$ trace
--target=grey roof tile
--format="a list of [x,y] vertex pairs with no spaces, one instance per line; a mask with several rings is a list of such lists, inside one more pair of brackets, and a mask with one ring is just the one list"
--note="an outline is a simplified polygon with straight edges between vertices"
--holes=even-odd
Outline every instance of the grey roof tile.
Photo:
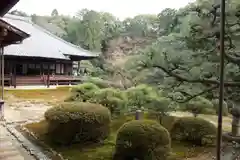
[[95,54],[89,51],[85,50],[62,39],[58,37],[46,30],[37,25],[32,23],[30,19],[25,18],[8,14],[3,17],[3,20],[20,29],[31,35],[30,37],[24,40],[21,44],[13,45],[5,47],[5,51],[4,54],[7,55],[19,56],[38,57],[50,58],[61,59],[69,59],[68,56],[76,56],[89,57],[87,58],[93,57],[97,57],[97,54]]

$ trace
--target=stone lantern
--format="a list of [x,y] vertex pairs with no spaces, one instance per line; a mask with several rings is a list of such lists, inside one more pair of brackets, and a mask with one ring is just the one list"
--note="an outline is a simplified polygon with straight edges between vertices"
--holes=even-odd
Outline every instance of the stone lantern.
[[240,137],[240,108],[235,108],[237,107],[233,108],[232,107],[231,113],[233,117],[232,122],[232,133],[231,133],[233,137]]
[[232,142],[236,142],[236,143],[240,144],[240,108],[236,107],[232,108],[230,112],[232,115],[232,129],[230,133],[227,133],[223,134],[223,138],[228,141]]

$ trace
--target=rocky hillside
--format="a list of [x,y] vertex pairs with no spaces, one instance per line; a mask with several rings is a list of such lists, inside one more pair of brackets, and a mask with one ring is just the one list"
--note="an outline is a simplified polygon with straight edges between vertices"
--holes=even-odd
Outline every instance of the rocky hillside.
[[153,42],[153,39],[147,38],[134,37],[134,38],[127,36],[124,36],[120,37],[110,40],[108,46],[107,55],[110,60],[118,60],[119,58],[123,58],[127,56],[134,55],[138,53],[137,50],[142,49],[146,48],[145,47]]

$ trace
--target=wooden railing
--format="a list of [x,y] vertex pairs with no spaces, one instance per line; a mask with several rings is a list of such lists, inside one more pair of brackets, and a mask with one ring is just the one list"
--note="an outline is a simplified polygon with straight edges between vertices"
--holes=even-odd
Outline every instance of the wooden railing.
[[14,77],[13,75],[5,75],[4,82],[5,80],[5,85],[9,86],[13,86],[15,87],[19,85],[43,85],[47,86],[52,85],[66,85],[75,84],[83,81],[82,80],[80,77],[71,76],[67,75],[49,75],[49,78],[48,75],[30,76],[18,76]]
[[16,85],[42,85],[44,84],[41,78],[41,76],[17,76],[16,79]]
[[81,82],[81,78],[67,75],[53,75],[49,77],[49,80],[50,84],[59,85],[66,85],[73,84],[79,82]]

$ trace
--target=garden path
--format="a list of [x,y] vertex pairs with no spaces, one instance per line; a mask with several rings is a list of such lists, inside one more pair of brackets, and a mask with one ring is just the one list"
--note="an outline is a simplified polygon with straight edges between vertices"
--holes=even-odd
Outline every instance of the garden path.
[[34,160],[34,158],[28,154],[29,153],[22,148],[22,147],[13,137],[7,130],[2,123],[1,121],[0,124],[0,159],[3,160]]
[[0,159],[3,160],[32,160],[36,159],[32,157],[21,145],[16,139],[16,138],[12,136],[5,126],[4,124],[13,124],[26,122],[37,121],[43,119],[44,112],[49,108],[52,107],[49,105],[41,101],[25,100],[15,99],[10,101],[7,101],[4,106],[4,114],[5,122],[0,122]]

